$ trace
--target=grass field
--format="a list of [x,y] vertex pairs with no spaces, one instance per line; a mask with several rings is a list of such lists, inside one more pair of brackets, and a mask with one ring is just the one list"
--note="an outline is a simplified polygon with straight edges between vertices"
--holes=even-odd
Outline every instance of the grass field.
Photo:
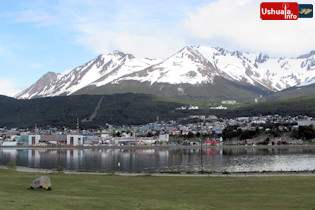
[[276,177],[211,177],[162,177],[144,176],[130,177],[110,175],[66,175],[62,173],[48,174],[52,183],[52,191],[38,190],[33,190],[27,189],[32,181],[42,175],[35,173],[23,173],[12,170],[0,170],[0,209],[219,209],[286,209],[291,208],[310,209],[314,209],[315,203],[315,176],[303,177]]

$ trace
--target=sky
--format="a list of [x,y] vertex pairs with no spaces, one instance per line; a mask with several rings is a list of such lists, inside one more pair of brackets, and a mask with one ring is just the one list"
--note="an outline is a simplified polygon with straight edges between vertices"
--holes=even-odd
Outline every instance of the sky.
[[[0,9],[0,95],[14,96],[34,83],[42,76],[49,71],[60,73],[77,67],[93,59],[101,54],[107,54],[115,50],[130,53],[139,58],[167,58],[186,46],[196,46],[203,45],[213,47],[221,47],[231,51],[261,52],[273,56],[296,57],[315,49],[315,18],[286,21],[264,21],[260,19],[260,1],[255,0],[117,0],[16,0],[12,1],[2,1]],[[314,4],[313,0],[299,0],[298,4]]]

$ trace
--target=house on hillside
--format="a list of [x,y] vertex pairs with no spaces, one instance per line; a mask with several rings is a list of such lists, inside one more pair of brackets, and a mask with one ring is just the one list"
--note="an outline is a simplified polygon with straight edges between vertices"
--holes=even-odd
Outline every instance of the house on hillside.
[[222,100],[222,104],[231,104],[231,105],[236,103],[236,100]]
[[182,130],[182,135],[188,135],[190,131],[188,130]]
[[172,134],[170,135],[180,135],[180,133],[179,129],[172,129],[170,133]]

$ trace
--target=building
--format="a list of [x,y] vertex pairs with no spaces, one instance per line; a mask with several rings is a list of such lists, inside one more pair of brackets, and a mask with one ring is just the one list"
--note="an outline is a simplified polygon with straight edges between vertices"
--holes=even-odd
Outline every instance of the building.
[[41,135],[40,140],[41,143],[52,144],[56,145],[59,144],[66,144],[67,135]]
[[81,135],[67,135],[66,144],[67,145],[74,146],[78,146],[82,144],[83,144],[83,136]]
[[28,145],[35,145],[40,143],[53,144],[57,145],[58,144],[66,144],[67,136],[65,135],[41,135],[35,134],[37,135],[29,135],[28,138]]
[[39,135],[29,135],[28,138],[28,145],[35,145],[39,143],[41,136]]
[[226,110],[227,108],[228,107],[224,107],[221,105],[217,107],[210,107],[210,109],[221,110]]
[[300,126],[308,126],[312,125],[315,126],[315,120],[309,118],[307,119],[298,120],[297,122],[299,127]]
[[170,141],[169,140],[169,134],[160,134],[158,140],[163,143]]
[[170,133],[172,134],[170,135],[180,135],[180,133],[179,129],[173,128],[175,129],[172,129]]
[[222,100],[222,104],[231,104],[231,105],[236,103],[236,100]]

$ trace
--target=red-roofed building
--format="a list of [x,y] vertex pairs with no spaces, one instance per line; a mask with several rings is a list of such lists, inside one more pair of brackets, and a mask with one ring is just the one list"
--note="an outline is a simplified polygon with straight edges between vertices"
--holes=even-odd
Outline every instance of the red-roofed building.
[[204,143],[204,145],[216,145],[219,143],[217,141],[211,140],[208,138]]
[[171,135],[179,135],[180,133],[179,129],[172,129],[171,131]]

